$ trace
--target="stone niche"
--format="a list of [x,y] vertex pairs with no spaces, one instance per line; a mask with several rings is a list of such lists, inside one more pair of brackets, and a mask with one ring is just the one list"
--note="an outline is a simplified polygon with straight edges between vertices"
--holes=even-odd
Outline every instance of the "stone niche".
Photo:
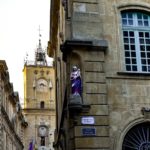
[[72,94],[71,90],[72,86],[71,85],[71,74],[73,66],[76,66],[78,70],[79,69],[80,69],[81,79],[81,87],[82,85],[82,75],[81,58],[79,54],[74,52],[73,51],[70,55],[70,65],[69,65],[70,67],[68,69],[69,74],[68,78],[69,80],[70,79],[69,81],[68,79],[69,82],[70,87],[69,85],[69,89],[68,98],[69,96],[68,102],[69,100],[68,104],[70,111],[76,111],[74,110],[78,111],[76,110],[80,111],[82,108],[82,95],[80,95]]

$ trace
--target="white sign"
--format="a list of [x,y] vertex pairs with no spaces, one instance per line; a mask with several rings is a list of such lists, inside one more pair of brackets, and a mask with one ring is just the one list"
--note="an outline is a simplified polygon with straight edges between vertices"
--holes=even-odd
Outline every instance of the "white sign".
[[82,125],[83,124],[87,124],[92,125],[90,124],[95,124],[95,118],[90,116],[86,116],[88,117],[82,117],[81,120]]

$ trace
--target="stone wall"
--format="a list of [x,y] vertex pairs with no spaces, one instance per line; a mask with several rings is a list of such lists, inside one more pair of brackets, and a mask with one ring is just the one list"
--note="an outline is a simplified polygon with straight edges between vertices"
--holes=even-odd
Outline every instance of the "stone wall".
[[13,85],[9,80],[9,74],[6,63],[4,60],[0,60],[0,149],[5,150],[7,149],[8,150],[12,149],[17,150],[15,149],[22,150],[23,150],[23,139],[22,135],[20,135],[21,130],[26,127],[26,126],[23,121],[23,117],[22,110],[20,104],[18,93],[13,91]]
[[[142,1],[138,1],[132,0],[128,1],[118,0],[111,1],[103,0],[98,1],[94,0],[90,1],[86,0],[86,1],[80,0],[82,1],[73,1],[73,11],[71,20],[72,22],[72,36],[71,38],[83,41],[84,40],[95,40],[105,39],[108,43],[108,48],[105,53],[97,51],[87,50],[79,48],[77,53],[79,54],[82,60],[82,64],[81,66],[82,70],[83,84],[83,102],[86,104],[90,104],[91,108],[87,114],[81,114],[81,116],[89,115],[94,117],[96,122],[95,124],[97,133],[96,137],[92,138],[88,137],[84,137],[81,135],[81,131],[82,125],[75,127],[75,141],[77,149],[89,149],[87,148],[103,149],[120,150],[123,139],[126,130],[131,128],[133,125],[149,120],[149,118],[144,117],[141,111],[143,107],[149,107],[149,76],[142,75],[124,74],[120,72],[125,72],[124,65],[124,51],[122,39],[121,14],[122,10],[130,9],[143,10],[150,12],[150,8],[149,1],[146,0]],[[104,117],[108,121],[103,128],[101,128],[101,132],[105,133],[102,138],[99,132],[99,127],[103,126],[103,122],[100,119]],[[104,142],[107,145],[103,145]],[[82,120],[78,120],[79,122]]]
[[[145,74],[137,72],[132,72],[128,73],[125,69],[124,48],[123,42],[121,12],[127,10],[134,10],[149,13],[150,11],[150,0],[76,0],[67,0],[66,16],[60,15],[61,19],[60,26],[64,23],[63,17],[67,17],[65,21],[66,25],[65,32],[63,33],[65,38],[64,43],[60,43],[66,48],[61,49],[59,43],[58,44],[55,53],[56,61],[58,58],[58,53],[60,63],[64,60],[67,70],[67,98],[62,96],[65,92],[63,88],[59,90],[57,102],[63,110],[58,113],[60,122],[57,137],[62,137],[56,140],[56,145],[58,149],[62,149],[59,147],[65,147],[65,145],[59,145],[60,140],[68,142],[67,150],[75,149],[79,150],[82,149],[87,150],[91,149],[98,150],[121,150],[124,138],[129,129],[140,123],[150,121],[148,110],[149,110],[149,91],[150,73]],[[77,65],[81,69],[81,73],[83,84],[83,91],[82,95],[83,105],[90,106],[90,109],[80,112],[74,119],[68,111],[68,99],[70,92],[70,73],[73,65]],[[96,134],[93,136],[84,136],[81,129],[89,127],[96,129]],[[81,122],[82,118],[88,116],[93,117],[95,121],[93,125],[82,124]],[[57,68],[58,81],[61,81],[61,76],[58,76],[63,72]],[[102,45],[101,40],[106,40],[108,44],[104,49]],[[60,128],[66,133],[66,137],[61,135]],[[97,47],[92,45],[96,40],[99,45]],[[141,111],[146,108],[146,115]],[[56,67],[59,67],[57,60],[56,62]],[[67,42],[72,44],[66,46]],[[62,58],[60,54],[60,48],[62,53]]]

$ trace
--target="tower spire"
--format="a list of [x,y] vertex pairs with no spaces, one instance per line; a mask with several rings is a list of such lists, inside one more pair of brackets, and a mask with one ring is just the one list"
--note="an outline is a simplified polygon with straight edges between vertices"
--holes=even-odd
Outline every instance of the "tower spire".
[[40,24],[39,26],[39,30],[38,28],[39,34],[39,39],[42,35],[41,34]]
[[41,32],[40,25],[38,30],[39,32],[39,41],[38,46],[35,53],[35,61],[36,65],[47,65],[46,56],[44,50],[42,49],[41,38],[42,37]]

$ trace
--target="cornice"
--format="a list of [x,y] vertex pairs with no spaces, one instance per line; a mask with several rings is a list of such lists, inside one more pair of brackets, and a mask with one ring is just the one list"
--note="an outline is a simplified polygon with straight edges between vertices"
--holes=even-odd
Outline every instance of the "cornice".
[[2,72],[8,70],[8,68],[6,64],[5,60],[0,60],[0,72]]
[[51,16],[50,19],[51,17],[50,28],[50,41],[48,43],[48,47],[47,52],[48,50],[48,54],[50,57],[54,57],[54,51],[56,48],[58,41],[57,37],[58,33],[56,32],[58,32],[59,16],[60,4],[60,0],[51,0],[51,13],[50,11]]
[[68,54],[72,51],[77,48],[80,48],[81,51],[81,48],[93,51],[103,51],[105,52],[108,47],[108,42],[105,40],[77,40],[73,39],[71,40],[67,40],[62,44],[60,48],[63,54],[63,60],[66,61],[67,57]]

